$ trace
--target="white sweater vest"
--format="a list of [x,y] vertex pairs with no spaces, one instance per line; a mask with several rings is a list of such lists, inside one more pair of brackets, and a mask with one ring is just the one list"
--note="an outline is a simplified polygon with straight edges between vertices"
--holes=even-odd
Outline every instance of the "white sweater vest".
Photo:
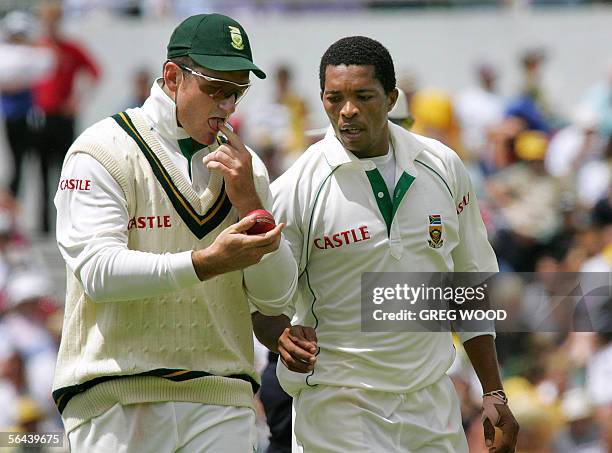
[[[65,315],[54,385],[54,397],[62,414],[67,431],[102,413],[115,404],[161,401],[187,401],[221,405],[252,406],[253,387],[258,379],[253,366],[252,328],[247,300],[243,288],[241,271],[232,272],[159,297],[124,301],[96,303],[87,297],[77,276],[68,270]],[[68,153],[87,153],[99,161],[121,186],[126,198],[130,219],[128,249],[159,254],[201,249],[209,246],[221,231],[237,221],[237,216],[223,189],[223,179],[217,172],[212,173],[207,190],[200,198],[151,133],[138,109],[132,109],[93,125],[76,140]]]

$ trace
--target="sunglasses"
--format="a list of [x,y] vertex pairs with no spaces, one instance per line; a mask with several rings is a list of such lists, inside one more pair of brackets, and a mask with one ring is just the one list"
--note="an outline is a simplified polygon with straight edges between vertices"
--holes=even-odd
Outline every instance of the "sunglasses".
[[186,71],[193,75],[212,83],[217,82],[221,82],[227,86],[224,87],[200,85],[202,90],[212,99],[216,102],[220,102],[233,97],[236,105],[243,98],[250,87],[252,83],[241,84],[227,80],[211,77],[201,73],[181,64],[174,62],[181,70]]

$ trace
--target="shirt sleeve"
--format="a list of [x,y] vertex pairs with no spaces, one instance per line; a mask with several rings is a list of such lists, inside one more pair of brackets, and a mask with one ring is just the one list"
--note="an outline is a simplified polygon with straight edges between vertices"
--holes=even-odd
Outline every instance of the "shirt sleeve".
[[[452,252],[455,272],[467,272],[494,273],[499,271],[497,260],[495,254],[487,236],[487,232],[481,216],[474,188],[466,168],[458,156],[453,156],[454,171],[456,190],[454,195],[459,224],[459,244]],[[485,330],[472,328],[466,323],[458,323],[454,327],[462,343],[480,335],[491,335],[495,338],[495,330],[492,321]],[[479,320],[476,325],[483,328],[483,322]]]
[[[251,307],[251,312],[258,311],[265,315],[273,316],[282,314],[290,301],[296,289],[298,277],[297,265],[287,241],[282,236],[278,251],[265,255],[261,261],[255,265],[249,267],[244,270],[244,285]],[[254,174],[256,189],[264,207],[267,211],[272,211],[273,202],[269,184],[268,174],[263,163],[257,157],[253,157]],[[276,222],[280,221],[275,215]]]
[[487,236],[487,232],[482,219],[474,188],[466,168],[457,156],[455,164],[456,192],[454,196],[459,223],[459,244],[452,252],[455,272],[498,272],[499,268],[495,254]]
[[96,302],[118,301],[158,296],[199,282],[191,260],[191,251],[160,254],[129,250],[127,228],[129,217],[126,199],[120,186],[97,160],[85,153],[70,154],[64,165],[55,201],[57,212],[57,240],[59,249],[70,270],[82,283],[85,293]]

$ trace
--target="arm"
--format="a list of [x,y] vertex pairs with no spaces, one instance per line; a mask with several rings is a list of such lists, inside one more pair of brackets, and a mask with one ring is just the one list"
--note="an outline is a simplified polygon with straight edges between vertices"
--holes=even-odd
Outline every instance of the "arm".
[[95,301],[124,300],[152,296],[169,292],[198,281],[191,262],[191,252],[159,255],[127,249],[128,238],[127,229],[129,218],[126,199],[119,185],[99,162],[87,154],[73,154],[66,160],[60,180],[77,179],[88,181],[88,190],[62,190],[61,182],[54,201],[57,209],[57,240],[60,251],[69,268],[82,283],[86,294]]
[[[264,315],[279,315],[283,313],[295,292],[298,280],[298,269],[288,241],[282,236],[278,250],[266,255],[259,263],[244,270],[244,283],[250,303]],[[272,212],[273,200],[269,185],[268,175],[264,165],[255,155],[252,162],[255,173],[255,185],[260,198],[265,209]]]
[[254,334],[260,342],[272,352],[279,353],[278,346],[278,341],[280,337],[285,329],[291,327],[290,319],[286,315],[272,316],[266,316],[256,311],[250,316],[252,317]]
[[313,328],[297,325],[292,327],[288,317],[284,315],[274,316],[265,316],[258,312],[253,312],[252,317],[254,332],[258,340],[265,346],[272,351],[278,353],[281,361],[291,371],[302,373],[307,373],[313,370],[316,362],[317,340],[316,334]]
[[78,57],[80,61],[80,67],[89,74],[91,78],[97,82],[101,77],[101,72],[99,67],[95,60],[91,56],[85,49],[74,46],[75,53]]
[[499,453],[514,452],[518,434],[519,426],[506,402],[495,396],[487,394],[496,390],[503,390],[493,337],[489,335],[481,335],[466,341],[463,345],[481,384],[484,392],[483,401],[483,422],[487,447],[492,448],[495,437],[494,426],[500,428],[502,432],[501,443],[493,450]]
[[503,390],[502,382],[500,376],[494,340],[491,335],[479,335],[463,343],[464,348],[477,375],[482,386],[484,394],[496,390]]
[[[257,311],[252,313],[252,319],[255,333],[260,342],[273,351],[278,353],[281,361],[289,370],[302,373],[307,373],[313,370],[316,362],[317,342],[316,334],[313,328],[299,325],[291,325],[290,318],[295,314],[295,305],[300,303],[301,297],[297,291],[281,316],[266,316]],[[298,206],[295,176],[287,173],[275,181],[271,187],[273,206],[273,212],[276,219],[287,225],[284,231],[285,241],[295,261],[299,260],[303,245],[303,237],[300,227],[301,223]]]
[[[487,447],[493,448],[495,433],[494,426],[499,427],[503,433],[501,443],[494,451],[498,453],[507,453],[514,452],[518,433],[518,425],[506,402],[486,393],[503,389],[494,343],[495,333],[493,322],[485,331],[475,331],[485,327],[479,321],[475,328],[457,323],[457,332],[481,384],[484,392],[483,399],[483,422]],[[487,273],[498,272],[497,260],[487,237],[487,233],[481,217],[473,186],[466,169],[458,157],[453,156],[455,183],[455,200],[459,222],[459,244],[453,252],[454,267],[455,272],[478,272]]]
[[[229,141],[207,156],[204,161],[210,169],[220,171],[224,176],[228,196],[238,211],[239,215],[243,217],[253,210],[263,208],[272,210],[272,196],[270,192],[268,175],[264,165],[256,156],[252,156],[237,135],[226,126],[222,126],[221,130]],[[262,313],[268,315],[277,315],[281,314],[293,295],[297,285],[297,265],[287,243],[279,236],[276,250],[268,254],[258,263],[244,269],[244,285],[250,302]]]
[[64,51],[71,54],[69,55],[77,61],[75,83],[69,96],[62,105],[62,110],[64,114],[73,116],[77,114],[82,104],[82,100],[91,97],[101,78],[101,72],[99,67],[95,61],[86,50],[73,43],[65,43],[66,47]]
[[127,203],[119,185],[99,162],[87,154],[78,153],[70,156],[65,163],[60,181],[67,179],[79,179],[88,181],[87,190],[68,190],[59,188],[55,198],[58,215],[57,222],[57,235],[58,247],[69,268],[82,283],[85,293],[96,302],[118,301],[156,296],[177,290],[218,274],[244,268],[260,260],[264,253],[270,252],[276,239],[273,235],[252,237],[239,233],[252,225],[251,219],[246,219],[222,232],[211,246],[202,250],[160,254],[129,250],[127,228],[129,221]]

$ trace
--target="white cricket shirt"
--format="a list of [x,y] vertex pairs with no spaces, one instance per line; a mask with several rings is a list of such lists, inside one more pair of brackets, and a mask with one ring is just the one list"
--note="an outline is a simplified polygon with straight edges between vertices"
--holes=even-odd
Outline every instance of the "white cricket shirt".
[[[315,327],[320,349],[314,371],[308,375],[290,372],[279,362],[278,373],[280,382],[290,394],[305,386],[320,384],[354,387],[384,391],[407,392],[422,388],[440,379],[454,360],[454,351],[451,333],[361,333],[360,283],[363,272],[494,272],[498,270],[496,258],[488,240],[468,173],[456,153],[438,141],[413,134],[389,122],[391,141],[395,151],[396,177],[394,194],[389,195],[384,181],[371,160],[361,160],[343,148],[330,127],[324,139],[310,147],[285,174],[271,184],[275,217],[287,225],[284,232],[299,266],[300,278],[292,310],[285,313],[292,318],[292,323]],[[430,231],[431,215],[440,220],[443,233],[440,241],[431,242]],[[463,341],[483,333],[462,334]],[[390,210],[380,209],[386,202]]]

